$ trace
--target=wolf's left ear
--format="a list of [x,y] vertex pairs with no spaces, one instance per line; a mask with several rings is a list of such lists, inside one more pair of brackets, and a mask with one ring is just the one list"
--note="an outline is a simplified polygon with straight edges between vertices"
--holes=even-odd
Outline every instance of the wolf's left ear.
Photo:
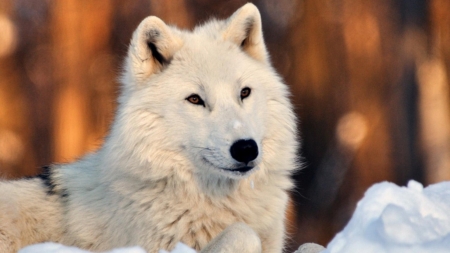
[[268,56],[263,37],[261,18],[259,11],[256,6],[251,3],[247,3],[233,14],[227,21],[226,27],[223,33],[224,39],[232,42],[240,46],[242,50],[255,59],[262,62],[267,63],[268,61]]
[[170,61],[173,56],[181,47],[183,43],[182,39],[178,36],[174,30],[168,26],[160,19],[154,16],[150,16],[143,20],[133,34],[130,46],[129,46],[126,70],[138,84],[140,83],[153,74],[160,72]]

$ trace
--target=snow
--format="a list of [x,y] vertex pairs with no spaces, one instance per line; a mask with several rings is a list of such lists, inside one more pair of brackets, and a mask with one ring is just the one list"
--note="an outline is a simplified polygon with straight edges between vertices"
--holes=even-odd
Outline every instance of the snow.
[[431,252],[435,253],[444,252],[450,252],[450,182],[444,182],[432,185],[424,189],[422,185],[415,181],[410,181],[407,187],[400,187],[394,184],[386,182],[376,184],[367,190],[364,197],[359,203],[351,219],[343,231],[337,234],[322,253],[354,253],[358,252],[373,253],[377,252],[398,253],[402,252],[417,253]]
[[[49,243],[44,243],[32,245],[24,248],[19,251],[18,253],[90,253],[90,251],[87,251],[79,249],[75,247],[71,247],[60,245],[62,244],[53,243],[47,242]],[[131,247],[129,248],[121,248],[115,249],[111,251],[105,252],[103,253],[147,253],[142,248],[138,247]]]
[[[41,244],[37,244],[26,247],[20,250],[18,253],[91,253],[88,251],[82,250],[74,247],[70,247],[55,243],[43,243]],[[105,252],[102,253],[146,253],[146,251],[139,247],[131,247],[129,248],[119,248],[111,251]],[[178,243],[174,249],[169,253],[196,253],[197,252],[184,244]],[[161,249],[159,253],[168,253],[170,252],[165,251]]]
[[[192,253],[196,253],[197,252],[193,249],[182,243],[177,243],[175,247],[170,253]],[[168,253],[170,252],[168,252],[164,250],[160,250],[159,253]]]
[[[412,253],[437,253],[450,252],[450,182],[444,182],[432,185],[425,188],[419,183],[411,180],[405,188],[386,182],[376,184],[367,190],[364,197],[359,203],[351,219],[343,231],[337,234],[322,253],[382,253],[401,253],[405,252]],[[53,243],[31,245],[19,251],[20,253],[89,253],[86,251]],[[117,249],[107,253],[146,253],[143,249],[138,247]],[[171,253],[195,253],[194,250],[180,242]],[[158,253],[169,253],[162,250]]]

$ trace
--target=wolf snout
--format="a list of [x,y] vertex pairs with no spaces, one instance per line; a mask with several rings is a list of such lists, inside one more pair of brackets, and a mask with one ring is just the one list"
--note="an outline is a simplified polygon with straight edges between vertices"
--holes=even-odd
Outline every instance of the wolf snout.
[[253,139],[248,139],[246,140],[242,139],[237,141],[230,147],[230,153],[233,158],[237,161],[247,164],[257,158],[258,154],[258,147],[256,143]]

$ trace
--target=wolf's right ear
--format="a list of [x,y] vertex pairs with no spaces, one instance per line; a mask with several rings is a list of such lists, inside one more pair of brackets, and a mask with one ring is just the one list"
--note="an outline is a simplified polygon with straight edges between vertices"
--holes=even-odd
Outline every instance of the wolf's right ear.
[[266,63],[268,62],[268,54],[265,45],[263,35],[260,12],[255,5],[251,3],[247,3],[235,12],[226,22],[226,27],[223,33],[224,39],[232,42],[239,46],[243,51],[256,60]]
[[150,16],[143,20],[133,34],[130,46],[129,46],[126,70],[138,85],[151,75],[159,72],[163,69],[165,65],[169,64],[172,57],[181,47],[183,43],[182,39],[175,34],[173,30],[160,19],[154,16]]

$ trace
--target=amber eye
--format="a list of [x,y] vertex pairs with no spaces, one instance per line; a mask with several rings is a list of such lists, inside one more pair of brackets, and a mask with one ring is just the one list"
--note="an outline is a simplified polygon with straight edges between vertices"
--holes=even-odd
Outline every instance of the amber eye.
[[240,93],[241,100],[245,99],[246,98],[250,95],[251,91],[251,89],[247,87],[245,89],[244,87],[241,91],[241,95]]
[[201,105],[203,106],[205,105],[203,100],[201,99],[199,95],[195,94],[194,94],[190,95],[190,96],[186,98],[186,100],[193,104],[197,105]]

